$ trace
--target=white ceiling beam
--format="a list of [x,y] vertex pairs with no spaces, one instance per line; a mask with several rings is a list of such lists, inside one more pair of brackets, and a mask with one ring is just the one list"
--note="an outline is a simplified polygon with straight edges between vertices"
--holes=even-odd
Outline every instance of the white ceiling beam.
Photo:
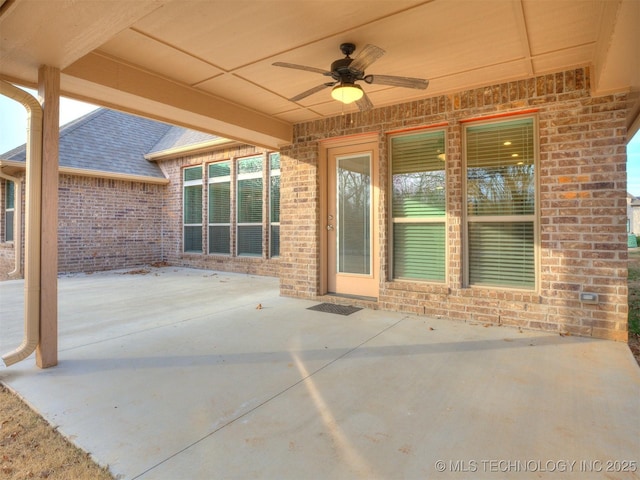
[[205,93],[187,85],[183,85],[100,54],[92,53],[74,63],[63,71],[62,90],[73,92],[75,97],[91,99],[95,103],[171,123],[268,148],[276,148],[281,145],[290,143],[292,139],[292,125],[241,105]]
[[165,4],[169,0],[122,0],[82,2],[30,2],[26,0],[18,0],[3,7],[0,13],[0,29],[2,36],[0,43],[0,76],[20,79],[22,83],[33,85],[37,82],[38,69],[42,64],[61,69],[94,50],[118,33]]

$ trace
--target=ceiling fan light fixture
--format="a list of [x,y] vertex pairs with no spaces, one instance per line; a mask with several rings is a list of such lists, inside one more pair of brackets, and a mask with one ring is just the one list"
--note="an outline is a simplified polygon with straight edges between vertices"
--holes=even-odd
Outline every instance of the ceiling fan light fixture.
[[359,111],[364,112],[371,110],[374,106],[369,98],[365,93],[361,86],[357,85],[355,81],[363,81],[367,84],[372,84],[424,90],[428,87],[429,82],[425,79],[409,77],[388,75],[364,75],[368,67],[385,53],[384,49],[368,43],[353,59],[350,55],[355,51],[355,44],[349,43],[342,43],[340,48],[345,57],[332,62],[329,70],[324,70],[319,68],[282,62],[274,62],[275,66],[317,73],[332,79],[288,99],[292,102],[297,102],[328,87],[332,87],[331,97],[335,100],[347,104],[356,103]]
[[345,104],[349,104],[359,100],[364,96],[364,92],[360,86],[352,83],[341,83],[333,88],[331,94],[332,98]]

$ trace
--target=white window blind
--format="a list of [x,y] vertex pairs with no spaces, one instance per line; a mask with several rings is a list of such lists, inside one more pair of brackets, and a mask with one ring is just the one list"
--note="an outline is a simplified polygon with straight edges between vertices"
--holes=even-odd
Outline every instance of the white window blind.
[[393,255],[393,277],[397,279],[415,279],[441,282],[445,280],[446,256],[446,233],[445,136],[444,131],[430,131],[394,137],[391,140],[392,177]]
[[202,202],[203,198],[202,171],[202,166],[186,168],[183,171],[183,247],[185,252],[193,252],[202,253]]
[[210,164],[208,168],[209,188],[208,194],[209,234],[209,253],[214,254],[230,254],[231,201],[231,165],[229,161]]
[[336,224],[337,236],[337,271],[341,273],[358,274],[371,274],[371,266],[371,154],[361,154],[354,156],[336,157],[337,212]]
[[272,153],[270,156],[270,180],[269,203],[269,221],[270,225],[269,234],[269,245],[270,257],[276,257],[280,255],[280,153]]
[[15,186],[13,182],[8,180],[4,180],[5,194],[5,218],[4,241],[11,242],[14,240],[14,223],[15,201]]
[[238,160],[237,198],[237,255],[262,256],[262,250],[263,186],[262,170],[263,166],[263,156],[258,156]]
[[466,185],[468,273],[468,284],[473,285],[500,286],[533,289],[536,283],[535,259],[536,202],[534,119],[530,117],[496,123],[468,126],[465,131],[466,163]]
[[468,215],[529,215],[535,212],[535,170],[533,131],[533,119],[527,119],[498,124],[469,127],[467,131],[467,195]]
[[471,222],[469,226],[469,280],[471,284],[480,285],[501,285],[505,286],[530,288],[535,285],[534,240],[533,222]]

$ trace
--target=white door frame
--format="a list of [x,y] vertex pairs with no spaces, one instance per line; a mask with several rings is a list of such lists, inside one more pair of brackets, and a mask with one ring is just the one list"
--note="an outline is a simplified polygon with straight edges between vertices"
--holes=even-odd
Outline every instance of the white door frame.
[[329,256],[329,250],[327,228],[329,224],[328,215],[329,162],[330,156],[337,154],[341,156],[362,153],[371,154],[372,194],[371,234],[372,240],[372,273],[378,286],[374,293],[370,289],[368,294],[354,290],[357,293],[341,292],[358,296],[377,297],[380,282],[379,229],[378,213],[379,205],[379,133],[372,133],[326,140],[320,143],[319,164],[320,210],[319,227],[320,249],[320,289],[319,294],[323,295],[329,293],[329,270],[328,266]]

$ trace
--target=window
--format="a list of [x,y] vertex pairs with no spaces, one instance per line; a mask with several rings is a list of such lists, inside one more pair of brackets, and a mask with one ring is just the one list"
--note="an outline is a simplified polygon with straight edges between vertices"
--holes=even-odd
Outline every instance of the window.
[[263,188],[263,156],[257,156],[238,160],[237,195],[237,255],[262,256],[262,250]]
[[393,137],[391,141],[392,204],[392,237],[393,241],[392,256],[392,274],[394,279],[411,279],[441,282],[445,280],[446,246],[445,137],[444,131],[431,131]]
[[534,289],[536,285],[535,267],[536,207],[536,145],[534,139],[535,119],[530,117],[516,120],[467,126],[465,130],[466,170],[467,272],[467,284],[472,285],[484,285]]
[[13,182],[6,179],[4,183],[5,187],[5,200],[4,204],[5,206],[5,213],[4,217],[5,223],[4,233],[5,231],[4,240],[6,242],[12,242],[14,239],[14,218],[15,204],[14,206],[15,198],[15,186]]
[[372,156],[367,153],[347,156],[336,157],[337,219],[337,272],[344,273],[370,275],[372,266],[371,261],[371,216],[372,192],[371,188],[372,178]]
[[[279,256],[280,180],[280,153],[270,153],[243,158],[218,161],[207,165],[206,172],[207,203],[206,220],[207,244],[204,250],[207,254],[234,256],[275,257]],[[185,251],[203,252],[202,210],[203,190],[202,174],[203,170],[199,167],[185,169],[184,177],[185,199]],[[269,235],[268,250],[262,251],[268,246],[265,237],[268,231]]]
[[230,214],[231,204],[231,163],[228,161],[218,163],[210,164],[208,168],[208,180],[209,184],[208,197],[209,233],[209,245],[208,252],[214,254],[231,254],[231,249],[230,235],[231,229],[231,218]]
[[203,192],[202,181],[202,167],[197,167],[185,168],[183,171],[183,200],[184,204],[183,215],[183,237],[184,252],[193,252],[202,253],[202,196]]
[[270,161],[270,201],[269,205],[270,233],[270,257],[277,257],[280,253],[280,153],[273,153],[269,155]]

